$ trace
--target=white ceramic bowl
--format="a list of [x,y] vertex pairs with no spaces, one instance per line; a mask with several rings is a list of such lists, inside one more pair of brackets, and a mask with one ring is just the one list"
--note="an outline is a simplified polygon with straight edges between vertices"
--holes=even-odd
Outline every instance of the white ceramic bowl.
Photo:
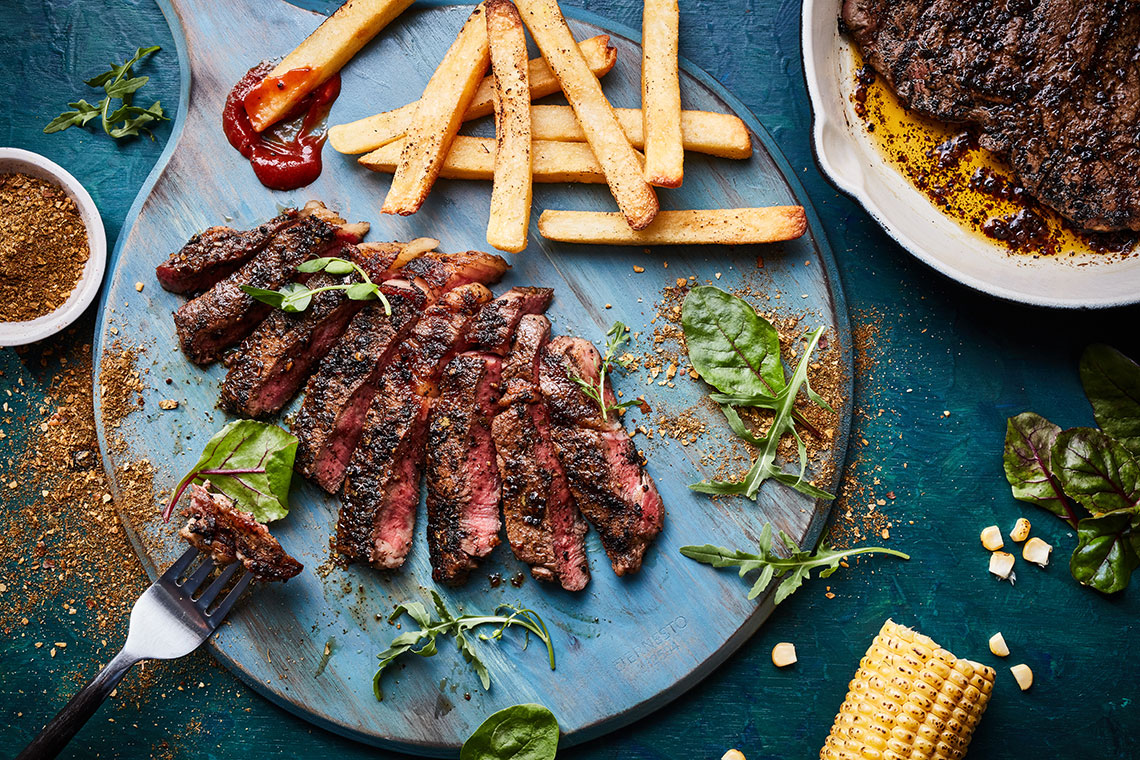
[[813,139],[817,160],[822,170],[838,188],[859,202],[886,232],[917,258],[944,274],[975,289],[1009,300],[1043,306],[1063,308],[1103,308],[1140,302],[1140,255],[1125,259],[1087,255],[1070,257],[1036,258],[1008,254],[1003,248],[963,229],[944,214],[884,159],[868,135],[851,102],[854,64],[849,41],[838,33],[839,0],[804,0],[802,26],[804,70],[814,116]]
[[89,194],[71,174],[49,159],[32,152],[15,148],[0,147],[0,174],[19,173],[50,181],[62,187],[75,203],[86,228],[90,253],[81,277],[66,302],[53,312],[29,321],[19,322],[0,322],[0,346],[14,346],[28,344],[56,334],[80,317],[94,299],[100,287],[106,263],[106,235],[100,215]]

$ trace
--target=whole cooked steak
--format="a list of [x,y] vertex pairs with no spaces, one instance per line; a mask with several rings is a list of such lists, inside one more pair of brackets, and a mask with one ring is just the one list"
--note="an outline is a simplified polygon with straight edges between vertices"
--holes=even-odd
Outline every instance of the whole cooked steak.
[[1006,159],[1030,194],[1082,228],[1098,231],[1140,229],[1140,1],[1120,0],[843,0],[841,18],[869,62],[892,86],[904,103],[918,112],[942,121],[976,124],[981,145]]

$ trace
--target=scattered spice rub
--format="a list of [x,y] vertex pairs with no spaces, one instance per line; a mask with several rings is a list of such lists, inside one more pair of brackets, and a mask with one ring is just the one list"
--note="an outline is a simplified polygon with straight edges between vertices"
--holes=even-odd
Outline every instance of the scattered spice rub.
[[18,173],[0,174],[0,322],[18,322],[29,321],[53,312],[65,303],[79,281],[90,254],[86,229],[75,203],[62,188],[48,181]]

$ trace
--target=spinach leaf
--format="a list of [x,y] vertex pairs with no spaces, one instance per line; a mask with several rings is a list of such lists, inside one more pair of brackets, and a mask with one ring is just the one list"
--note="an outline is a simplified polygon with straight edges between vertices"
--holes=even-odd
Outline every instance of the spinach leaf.
[[1123,512],[1081,519],[1078,529],[1078,545],[1074,551],[1070,563],[1070,572],[1082,584],[1106,593],[1117,592],[1127,587],[1132,573],[1140,564],[1140,532],[1136,531],[1135,517]]
[[295,437],[275,425],[249,420],[238,420],[227,425],[210,439],[193,469],[180,481],[170,502],[162,515],[168,520],[181,495],[191,483],[209,480],[214,487],[234,500],[237,505],[249,512],[260,522],[269,522],[284,517],[289,511],[288,499],[298,441]]
[[1061,431],[1060,427],[1031,411],[1008,419],[1004,455],[1004,471],[1016,499],[1033,504],[1049,511],[1062,518],[1075,529],[1079,519],[1051,468],[1050,458],[1054,443]]
[[1140,513],[1140,465],[1122,445],[1100,430],[1093,428],[1074,428],[1058,434],[1052,450],[1051,466],[1065,493],[1095,515],[1127,510],[1133,513]]
[[555,717],[547,708],[537,704],[519,704],[496,712],[483,722],[461,747],[460,760],[555,760],[559,737],[559,726]]
[[685,298],[682,310],[682,322],[688,354],[694,368],[705,381],[722,393],[738,396],[774,396],[785,387],[784,371],[780,356],[779,336],[774,327],[764,319],[745,301],[713,286],[699,286],[692,289]]
[[1140,366],[1114,348],[1101,344],[1094,344],[1086,349],[1080,361],[1080,376],[1086,393],[1093,408],[1095,418],[1100,428],[1120,442],[1136,456],[1140,457]]

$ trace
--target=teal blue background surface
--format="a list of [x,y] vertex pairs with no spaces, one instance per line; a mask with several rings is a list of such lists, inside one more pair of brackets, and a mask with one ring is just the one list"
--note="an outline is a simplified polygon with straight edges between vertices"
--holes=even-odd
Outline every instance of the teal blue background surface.
[[[999,667],[997,691],[972,747],[972,758],[1129,758],[1140,754],[1140,710],[1135,703],[1140,666],[1135,657],[1140,592],[1135,587],[1111,599],[1081,588],[1068,575],[1065,561],[1075,540],[1062,522],[1011,499],[1002,475],[1000,453],[1006,416],[1032,409],[1065,426],[1093,423],[1075,368],[1084,345],[1103,340],[1139,357],[1137,308],[1093,313],[1051,312],[998,302],[948,281],[910,258],[858,208],[824,181],[811,159],[809,110],[799,59],[799,4],[792,2],[682,1],[682,53],[745,102],[768,128],[809,192],[837,255],[854,324],[877,335],[856,382],[855,479],[878,498],[895,493],[880,509],[892,520],[890,546],[913,554],[911,562],[865,561],[824,581],[814,581],[781,606],[756,637],[698,687],[646,720],[565,753],[570,758],[718,758],[728,747],[739,747],[749,759],[815,757],[862,653],[886,616],[918,627],[951,650]],[[153,77],[145,92],[174,110],[179,94],[178,68],[169,31],[158,8],[148,1],[47,2],[8,0],[0,6],[0,144],[38,151],[69,169],[92,193],[113,244],[126,212],[169,136],[169,125],[158,128],[155,140],[116,141],[86,130],[43,136],[42,126],[84,91],[82,82],[146,43],[165,46],[140,72]],[[182,663],[148,666],[162,673],[146,699],[107,705],[64,754],[69,757],[359,758],[389,755],[315,729],[249,692],[201,652]],[[98,641],[83,638],[82,617],[70,616],[57,604],[46,604],[37,620],[0,638],[0,754],[14,755],[77,687],[64,673],[96,672]],[[1044,571],[1020,563],[1016,587],[989,578],[977,533],[992,522],[1007,530],[1023,514],[1033,520],[1035,532],[1057,547],[1053,564]],[[22,381],[31,389],[45,389],[52,376],[39,365],[40,351],[0,350],[0,388]],[[564,1],[628,26],[640,28],[640,3]],[[777,671],[768,656],[777,641],[795,642],[801,661],[791,668]],[[1032,691],[1020,693],[1007,669],[1015,662],[1028,662],[1037,676]],[[31,641],[70,641],[66,664],[32,649]],[[1014,652],[1007,662],[989,655],[985,640],[1001,629]],[[18,455],[26,437],[16,434],[0,442],[0,464]],[[18,427],[31,391],[4,412],[5,429]],[[13,585],[19,557],[1,553],[0,576]],[[90,341],[90,318],[65,341]],[[4,493],[0,510],[19,507]]]

